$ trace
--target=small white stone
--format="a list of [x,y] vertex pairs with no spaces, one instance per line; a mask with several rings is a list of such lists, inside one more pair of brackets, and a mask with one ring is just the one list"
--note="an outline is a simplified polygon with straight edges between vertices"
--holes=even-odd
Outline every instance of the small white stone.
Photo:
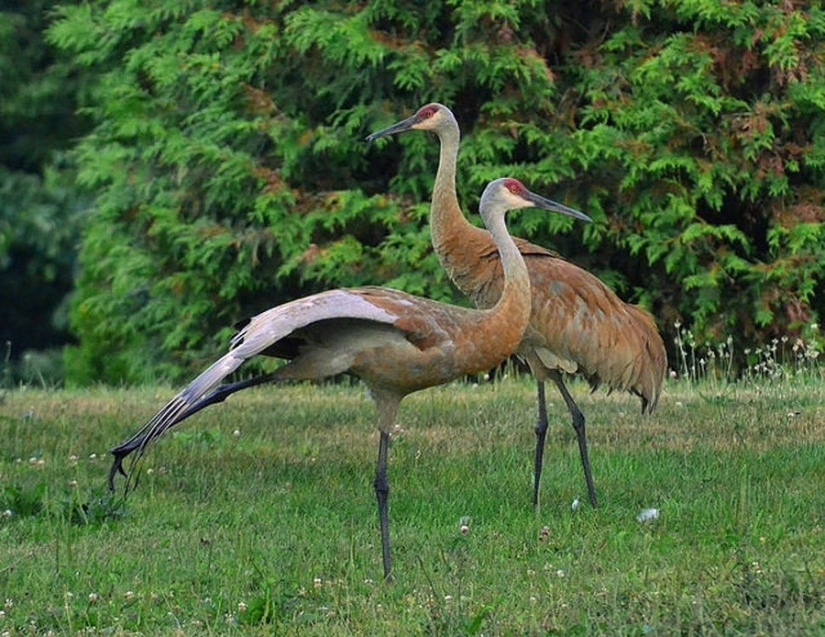
[[658,519],[659,515],[659,510],[655,508],[649,508],[641,511],[637,516],[637,521],[641,523],[652,521]]

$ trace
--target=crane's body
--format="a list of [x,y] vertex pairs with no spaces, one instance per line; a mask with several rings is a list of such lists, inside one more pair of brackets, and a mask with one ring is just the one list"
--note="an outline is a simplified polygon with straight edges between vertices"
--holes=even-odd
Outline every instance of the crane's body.
[[[664,345],[659,350],[655,341],[651,344],[651,334],[659,335],[652,317],[639,307],[624,303],[596,277],[547,250],[522,240],[516,242],[527,264],[532,286],[531,319],[516,353],[527,362],[537,379],[549,380],[548,372],[554,370],[583,376],[594,387],[605,384],[612,390],[630,391],[641,398],[645,414],[655,407],[659,397],[665,364],[650,364],[664,354]],[[451,251],[452,280],[461,282],[464,290],[477,308],[489,308],[501,294],[503,278],[500,261],[495,253],[489,251],[490,237],[486,231],[473,227],[474,232],[463,239],[459,249]],[[472,254],[476,259],[475,269],[471,273],[462,267],[472,260]]]
[[[563,373],[580,374],[595,388],[603,384],[614,390],[628,390],[642,399],[642,413],[650,413],[658,402],[666,369],[666,352],[653,318],[640,307],[625,303],[596,277],[546,249],[519,238],[513,239],[527,266],[532,288],[530,321],[516,353],[527,362],[537,382],[538,409],[533,502],[537,505],[547,422],[544,382],[551,380],[556,384],[570,413],[577,438],[590,501],[596,507],[597,501],[588,459],[584,417],[563,382]],[[491,307],[501,293],[503,280],[500,260],[489,232],[471,224],[462,213],[457,197],[455,182],[460,133],[454,114],[442,104],[427,104],[412,116],[369,136],[368,140],[411,130],[427,130],[435,133],[440,141],[440,153],[430,209],[430,225],[434,251],[451,280],[479,308]]]
[[[136,461],[151,441],[206,406],[221,401],[234,392],[260,383],[319,379],[345,373],[360,377],[369,389],[377,409],[380,438],[375,483],[381,528],[384,575],[389,579],[390,573],[386,467],[390,432],[401,400],[409,393],[448,382],[466,375],[487,371],[507,358],[518,347],[530,315],[530,283],[524,263],[504,225],[504,212],[510,208],[539,207],[588,220],[586,216],[527,191],[516,179],[501,179],[490,183],[482,196],[481,213],[501,256],[505,280],[498,302],[486,310],[457,307],[386,288],[374,287],[331,290],[274,307],[250,319],[233,338],[228,352],[199,375],[156,414],[141,430],[111,451],[116,456],[110,473],[110,489],[125,457],[137,450]],[[290,362],[268,375],[228,385],[220,383],[249,359],[259,355],[280,357]]]

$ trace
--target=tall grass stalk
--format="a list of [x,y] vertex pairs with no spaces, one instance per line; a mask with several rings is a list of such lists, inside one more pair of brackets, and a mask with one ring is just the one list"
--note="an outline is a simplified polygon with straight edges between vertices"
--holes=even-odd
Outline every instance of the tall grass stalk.
[[735,350],[733,338],[729,336],[720,343],[698,343],[691,331],[677,322],[675,326],[676,332],[674,347],[676,355],[671,376],[698,385],[703,389],[718,390],[744,379],[755,382],[793,379],[822,381],[825,376],[820,359],[822,341],[816,323],[807,330],[811,335],[810,339],[782,337],[775,338],[766,346],[744,349],[739,355]]

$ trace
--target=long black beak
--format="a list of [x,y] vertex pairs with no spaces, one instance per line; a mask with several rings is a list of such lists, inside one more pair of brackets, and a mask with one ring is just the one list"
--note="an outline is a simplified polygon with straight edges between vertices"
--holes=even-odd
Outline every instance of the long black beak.
[[372,142],[379,138],[410,130],[418,120],[415,115],[398,122],[388,127],[373,133],[366,137],[366,142]]
[[525,194],[524,198],[534,204],[538,208],[555,212],[572,217],[578,220],[586,222],[592,222],[592,220],[588,215],[559,203],[529,191]]

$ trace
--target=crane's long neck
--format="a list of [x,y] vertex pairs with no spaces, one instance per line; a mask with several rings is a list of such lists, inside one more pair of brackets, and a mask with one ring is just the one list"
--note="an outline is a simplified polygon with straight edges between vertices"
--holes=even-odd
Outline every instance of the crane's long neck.
[[456,184],[456,169],[460,137],[459,126],[455,123],[438,131],[440,146],[439,163],[433,189],[430,213],[430,220],[432,244],[441,265],[459,288],[466,292],[460,281],[465,272],[473,264],[465,264],[462,256],[466,251],[466,241],[468,234],[479,231],[463,215],[457,199]]
[[488,311],[490,320],[497,324],[496,337],[502,341],[509,340],[513,351],[521,340],[531,315],[531,282],[526,264],[512,237],[508,232],[502,214],[496,214],[489,218],[485,214],[485,223],[500,254],[504,277],[504,283],[502,293],[496,304]]

